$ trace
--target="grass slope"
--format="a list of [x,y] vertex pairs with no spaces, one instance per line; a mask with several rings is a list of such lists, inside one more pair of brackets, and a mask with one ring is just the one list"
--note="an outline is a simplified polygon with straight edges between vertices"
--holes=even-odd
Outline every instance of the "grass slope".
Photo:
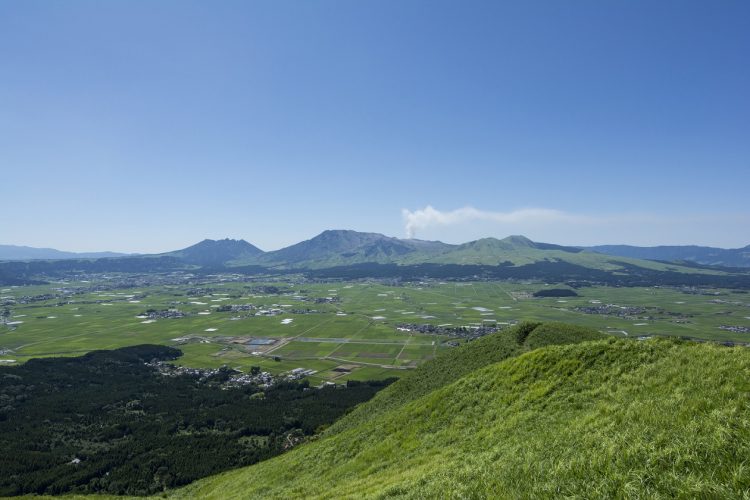
[[483,265],[505,265],[520,266],[548,261],[557,261],[604,271],[615,271],[623,269],[623,264],[656,271],[672,270],[689,273],[710,273],[715,271],[696,270],[682,266],[625,257],[614,257],[583,249],[535,242],[523,236],[510,236],[503,239],[486,238],[458,245],[451,245],[435,241],[426,241],[394,238],[375,233],[366,233],[348,230],[327,230],[313,238],[279,250],[249,255],[244,258],[232,258],[231,266],[250,264],[286,269],[319,269],[368,263],[409,265],[430,264]]
[[480,265],[501,265],[508,262],[515,266],[521,266],[546,261],[558,261],[605,271],[616,271],[623,268],[623,264],[656,271],[665,271],[672,270],[685,273],[697,272],[696,270],[675,264],[670,264],[627,257],[614,257],[595,252],[535,242],[521,236],[511,236],[501,240],[493,238],[486,238],[463,244],[435,256],[424,256],[419,254],[409,255],[398,262],[405,264],[430,262],[443,264]]
[[522,348],[517,339],[517,330],[525,328],[534,327],[538,324],[531,324],[527,326],[518,327],[485,337],[444,353],[429,361],[404,376],[390,387],[382,391],[366,404],[359,405],[351,414],[335,423],[329,431],[329,434],[357,426],[393,409],[416,399],[457,380],[462,376],[475,370],[522,353]]
[[748,407],[750,354],[747,350],[661,340],[640,342],[611,340],[539,349],[481,368],[440,389],[373,417],[369,421],[315,441],[269,461],[204,480],[174,494],[206,498],[377,497],[472,497],[523,498],[561,496],[584,497],[747,497],[750,491],[750,471],[746,465],[750,450],[750,414]]
[[544,323],[532,322],[523,322],[515,327],[484,337],[442,354],[402,377],[393,386],[382,391],[369,402],[359,405],[351,414],[335,423],[327,433],[330,434],[362,424],[387,411],[417,399],[435,390],[445,386],[478,369],[520,354],[527,350],[555,344],[568,344],[602,339],[606,336],[591,328],[557,322]]
[[561,345],[578,343],[587,341],[600,340],[604,339],[606,336],[595,329],[581,326],[555,322],[548,322],[540,325],[532,330],[524,340],[525,347],[530,350],[541,348],[550,345]]

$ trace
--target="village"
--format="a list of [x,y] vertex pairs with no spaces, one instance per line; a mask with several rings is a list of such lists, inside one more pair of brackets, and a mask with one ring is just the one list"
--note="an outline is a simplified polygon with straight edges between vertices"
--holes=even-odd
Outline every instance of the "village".
[[[260,367],[256,366],[251,367],[250,372],[246,373],[230,368],[225,365],[218,368],[197,368],[182,366],[159,360],[155,360],[144,364],[154,369],[163,376],[172,377],[186,376],[196,378],[199,383],[206,383],[216,385],[223,390],[244,386],[253,385],[264,389],[269,388],[279,383],[298,381],[318,372],[305,368],[296,368],[289,371],[274,375],[266,371],[262,371]],[[321,387],[331,385],[331,383],[323,383]]]
[[745,326],[733,325],[721,325],[717,328],[723,330],[735,333],[741,333],[745,334],[750,333],[750,327]]
[[[479,324],[463,326],[441,325],[437,325],[426,323],[400,323],[396,325],[396,330],[403,332],[411,332],[430,335],[443,335],[470,340],[494,333],[516,322],[511,320],[505,324],[500,324],[496,322],[489,324]],[[453,346],[458,344],[454,342],[448,342],[447,345]]]
[[621,306],[614,304],[602,304],[604,305],[581,306],[573,308],[574,310],[585,314],[614,316],[629,319],[648,319],[639,317],[646,312],[646,309],[642,307],[626,306]]

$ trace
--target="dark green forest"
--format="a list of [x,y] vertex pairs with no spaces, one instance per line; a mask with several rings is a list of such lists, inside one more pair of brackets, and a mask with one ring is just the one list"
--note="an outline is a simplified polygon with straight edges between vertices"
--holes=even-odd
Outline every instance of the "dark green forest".
[[312,279],[333,279],[350,280],[368,278],[384,278],[406,280],[415,280],[427,278],[444,279],[504,280],[511,279],[535,279],[553,283],[576,282],[587,285],[600,285],[638,287],[643,286],[704,286],[743,289],[750,289],[750,276],[745,269],[722,268],[688,263],[679,263],[685,267],[700,269],[715,269],[723,272],[715,274],[688,273],[650,269],[614,260],[610,261],[622,267],[616,271],[605,271],[558,260],[548,260],[517,266],[508,261],[492,265],[426,263],[411,265],[368,263],[337,266],[320,269],[289,269],[267,268],[258,265],[230,267],[218,265],[200,267],[190,266],[175,257],[136,257],[15,262],[0,262],[0,285],[44,284],[50,278],[68,278],[77,274],[113,272],[124,273],[164,273],[176,271],[189,271],[199,277],[222,273],[275,276],[300,273]]
[[95,351],[81,357],[34,359],[20,366],[0,369],[0,497],[27,493],[58,494],[69,492],[141,495],[151,494],[229,469],[255,463],[278,454],[325,428],[357,404],[368,400],[392,381],[352,383],[345,387],[310,388],[306,382],[282,382],[264,390],[252,384],[230,389],[222,384],[232,370],[221,370],[208,377],[162,375],[146,363],[155,360],[167,361],[182,355],[179,350],[165,346],[141,345],[110,351]]

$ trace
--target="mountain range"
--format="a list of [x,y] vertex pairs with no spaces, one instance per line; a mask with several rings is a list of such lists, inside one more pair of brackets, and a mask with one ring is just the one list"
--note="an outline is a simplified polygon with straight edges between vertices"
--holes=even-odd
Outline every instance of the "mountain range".
[[[735,250],[691,245],[644,247],[625,245],[605,245],[585,247],[564,246],[535,242],[523,236],[510,236],[503,239],[485,238],[458,245],[414,239],[401,239],[380,234],[347,230],[326,230],[315,237],[278,250],[265,252],[244,240],[225,239],[219,240],[207,239],[183,249],[156,255],[173,257],[187,264],[201,266],[241,266],[254,265],[279,269],[318,269],[338,266],[370,263],[411,265],[427,263],[469,265],[521,265],[552,259],[604,269],[612,269],[612,259],[598,257],[593,254],[632,259],[731,267],[750,267],[750,245]],[[135,256],[116,252],[75,253],[52,249],[9,245],[0,245],[0,260],[39,260],[92,259]]]
[[713,267],[687,261],[669,262],[610,255],[584,248],[535,242],[523,236],[510,236],[502,239],[485,238],[458,245],[439,242],[396,238],[374,233],[365,233],[348,230],[328,230],[310,239],[279,250],[265,252],[245,240],[205,240],[184,249],[155,255],[115,256],[106,258],[84,257],[50,260],[0,261],[0,284],[7,285],[42,283],[51,278],[83,273],[142,273],[183,271],[203,273],[229,272],[241,274],[275,274],[304,273],[316,279],[356,279],[363,278],[420,279],[426,277],[445,279],[534,279],[552,282],[588,282],[605,283],[615,286],[709,286],[727,288],[750,288],[750,273],[743,268]]
[[[315,237],[278,250],[266,252],[243,240],[206,240],[185,249],[161,255],[176,257],[187,263],[202,266],[222,265],[227,267],[256,266],[272,269],[319,269],[367,264],[419,265],[424,264],[449,265],[520,266],[542,262],[562,262],[611,272],[625,264],[648,269],[663,270],[670,268],[664,261],[673,261],[675,265],[689,263],[743,267],[750,267],[750,251],[714,249],[710,253],[708,247],[654,247],[672,249],[670,253],[656,251],[649,253],[648,248],[623,246],[575,247],[536,242],[518,234],[501,239],[485,238],[461,244],[452,244],[414,239],[401,239],[380,234],[345,230],[326,230]],[[723,259],[709,258],[720,254],[716,250],[724,251]],[[705,253],[697,253],[694,248],[705,248]],[[682,253],[675,249],[685,248]]]
[[257,266],[274,270],[311,270],[370,264],[409,266],[430,264],[439,265],[483,266],[520,266],[542,262],[562,262],[594,269],[610,271],[621,268],[623,263],[651,269],[666,269],[664,264],[627,258],[614,260],[610,256],[575,247],[569,247],[535,242],[523,236],[510,236],[503,239],[485,238],[458,245],[413,239],[401,239],[374,233],[367,233],[348,230],[327,230],[312,238],[279,250],[265,252],[244,240],[206,240],[185,249],[159,255],[178,259],[186,264],[204,267],[216,267],[239,268],[245,266]]
[[102,258],[121,257],[129,254],[114,252],[85,252],[81,253],[62,251],[50,248],[38,248],[25,246],[7,245],[0,245],[0,261],[9,260],[49,260]]
[[682,261],[694,262],[699,264],[732,267],[750,267],[750,245],[735,249],[726,249],[693,245],[679,246],[666,246],[644,247],[625,245],[602,245],[600,246],[585,247],[589,250],[609,255],[643,259],[678,262]]

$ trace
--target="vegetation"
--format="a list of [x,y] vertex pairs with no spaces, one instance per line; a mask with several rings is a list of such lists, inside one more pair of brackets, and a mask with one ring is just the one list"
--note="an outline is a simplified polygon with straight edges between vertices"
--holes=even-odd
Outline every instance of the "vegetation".
[[343,429],[359,425],[391,410],[419,398],[456,380],[466,374],[492,363],[506,359],[521,353],[521,347],[517,342],[515,333],[517,328],[487,336],[445,353],[417,368],[400,379],[387,390],[383,391],[369,402],[358,407],[345,419],[338,422],[332,427],[331,432],[337,432]]
[[531,263],[515,266],[510,261],[494,265],[464,264],[441,264],[431,263],[408,265],[368,263],[341,266],[305,271],[307,275],[317,278],[350,280],[368,278],[385,278],[414,280],[427,277],[442,279],[475,279],[479,277],[486,280],[533,279],[551,282],[577,281],[590,285],[594,284],[614,286],[640,287],[647,286],[708,286],[750,289],[750,274],[746,272],[728,273],[699,269],[693,266],[679,268],[661,263],[653,263],[664,267],[660,269],[650,269],[641,267],[628,262],[618,261],[612,263],[620,266],[616,269],[605,270],[562,261],[539,261]]
[[605,339],[607,337],[595,329],[580,326],[562,323],[544,323],[533,329],[526,337],[524,341],[524,346],[530,350],[536,349],[550,345],[560,345],[578,343],[588,341]]
[[532,295],[535,297],[575,297],[579,295],[575,291],[570,289],[565,289],[555,288],[553,289],[545,289],[537,291]]
[[[414,400],[404,396],[401,403],[362,422],[356,411],[323,438],[260,464],[200,481],[174,494],[208,498],[262,497],[267,498],[398,497],[531,498],[558,496],[562,497],[741,498],[749,495],[750,479],[745,460],[750,452],[750,415],[746,374],[750,373],[750,353],[745,349],[677,341],[655,340],[641,342],[611,339],[572,345],[545,347],[483,367]],[[397,382],[379,396],[408,387]],[[448,355],[462,356],[461,347]],[[447,357],[435,363],[450,365]],[[360,421],[345,425],[351,417]]]
[[206,239],[194,245],[179,251],[171,252],[165,255],[176,257],[189,264],[212,267],[221,265],[234,260],[251,259],[264,253],[263,251],[244,240],[233,240],[229,239],[219,240],[212,240]]
[[243,240],[205,240],[188,248],[164,254],[93,259],[79,259],[23,262],[0,262],[0,285],[29,283],[43,279],[57,279],[75,272],[82,273],[106,272],[153,273],[186,270],[205,275],[222,272],[275,275],[304,272],[308,276],[351,279],[362,277],[388,277],[409,279],[426,277],[454,279],[479,276],[488,279],[538,279],[550,282],[576,280],[622,286],[678,285],[750,288],[750,273],[745,269],[714,268],[606,255],[577,248],[534,242],[522,236],[512,236],[504,239],[486,238],[459,245],[388,237],[380,234],[338,230],[324,232],[313,238],[279,250],[266,253]]
[[333,433],[358,425],[390,410],[415,400],[435,390],[454,382],[464,375],[489,365],[520,354],[526,350],[541,347],[550,344],[562,344],[575,343],[606,338],[600,332],[584,327],[562,323],[524,322],[514,327],[466,344],[451,351],[446,352],[409,373],[399,380],[387,390],[381,392],[374,398],[368,402],[358,406],[347,418],[340,420],[333,425],[329,432]]
[[590,250],[609,255],[634,258],[676,262],[687,261],[699,264],[718,265],[732,267],[750,267],[750,245],[735,249],[728,249],[690,245],[686,246],[670,246],[640,247],[625,245],[604,245],[587,248]]
[[231,371],[222,369],[205,374],[170,376],[161,375],[145,363],[154,360],[172,360],[181,353],[170,347],[142,345],[111,351],[96,351],[81,357],[36,359],[16,367],[0,367],[0,492],[0,496],[34,493],[58,494],[68,492],[143,495],[186,484],[196,479],[277,455],[327,426],[353,406],[369,399],[391,381],[351,383],[348,387],[329,387],[318,390],[309,389],[306,383],[281,383],[266,389],[253,384],[233,388],[223,385]]
[[[247,373],[253,365],[277,375],[299,367],[317,371],[308,378],[314,386],[326,381],[371,380],[398,377],[473,335],[475,325],[503,328],[520,321],[568,321],[619,337],[664,335],[743,343],[750,341],[747,333],[720,328],[725,325],[749,328],[748,295],[729,289],[651,287],[647,288],[587,286],[575,288],[579,297],[533,298],[535,292],[556,287],[537,282],[420,280],[414,283],[393,281],[313,282],[299,276],[277,280],[226,276],[199,278],[190,274],[146,275],[108,275],[104,278],[92,275],[72,281],[47,285],[0,288],[0,364],[51,356],[77,356],[96,349],[109,349],[144,343],[177,346],[185,353],[176,363],[189,367],[214,368],[225,364]],[[258,314],[275,308],[280,310],[278,316]],[[159,313],[153,319],[142,313],[150,309]],[[268,345],[247,344],[254,338]]]

